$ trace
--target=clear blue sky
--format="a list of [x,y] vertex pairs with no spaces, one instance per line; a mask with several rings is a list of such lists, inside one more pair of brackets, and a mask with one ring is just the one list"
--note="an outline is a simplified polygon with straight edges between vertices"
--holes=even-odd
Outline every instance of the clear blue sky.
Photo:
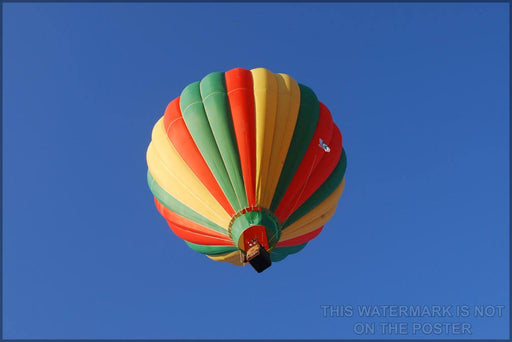
[[[3,3],[3,325],[5,338],[421,338],[507,338],[509,329],[509,171],[508,16],[509,4],[359,4],[345,3],[323,4],[172,4],[61,4]],[[337,211],[320,236],[299,252],[258,275],[252,268],[216,263],[189,249],[169,228],[157,211],[147,185],[145,154],[152,128],[168,104],[185,86],[214,71],[226,71],[235,67],[261,67],[288,74],[315,90],[320,100],[329,107],[343,135],[348,161],[345,190]],[[323,317],[322,305],[343,305],[355,307],[362,305],[506,305],[502,317],[402,318]],[[470,322],[473,335],[406,335],[402,336],[356,335],[355,322]]]

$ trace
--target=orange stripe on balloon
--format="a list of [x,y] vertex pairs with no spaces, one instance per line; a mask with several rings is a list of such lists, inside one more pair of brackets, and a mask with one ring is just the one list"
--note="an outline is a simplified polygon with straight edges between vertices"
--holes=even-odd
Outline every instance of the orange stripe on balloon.
[[176,235],[183,239],[193,243],[205,245],[219,245],[234,246],[233,242],[227,236],[196,223],[173,212],[162,204],[155,198],[155,205],[160,213],[167,221],[170,227]]
[[231,112],[239,153],[246,193],[249,206],[255,206],[255,155],[256,151],[255,142],[255,110],[252,75],[250,71],[242,68],[236,68],[225,73],[225,77],[226,85]]
[[202,183],[214,197],[229,215],[233,216],[235,212],[201,154],[194,141],[183,119],[179,103],[179,97],[169,103],[164,114],[164,126],[168,137],[175,148],[181,157]]
[[[322,159],[326,157],[336,157],[333,153],[332,146],[330,146],[333,136],[333,132],[336,125],[333,123],[332,116],[329,110],[323,103],[319,102],[320,106],[319,119],[314,134],[302,161],[275,212],[278,218],[282,223],[298,206],[295,204],[303,197],[302,195],[308,182],[313,183],[318,188],[326,179],[320,180],[312,176],[313,172],[317,169]],[[320,146],[320,138],[324,142],[331,148],[331,152],[327,152]],[[340,160],[338,155],[337,160]]]
[[276,246],[277,247],[285,247],[299,245],[307,242],[315,238],[315,237],[319,235],[323,228],[323,226],[315,230],[300,236],[287,240],[278,242]]

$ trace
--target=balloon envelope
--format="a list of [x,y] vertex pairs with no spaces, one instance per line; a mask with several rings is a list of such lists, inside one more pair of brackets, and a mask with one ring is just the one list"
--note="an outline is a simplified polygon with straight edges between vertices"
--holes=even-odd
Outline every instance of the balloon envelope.
[[164,114],[154,126],[151,141],[147,151],[148,183],[155,199],[156,207],[174,232],[196,251],[205,254],[213,260],[242,265],[244,256],[255,240],[270,253],[271,261],[280,261],[290,254],[296,253],[321,232],[324,225],[333,215],[344,187],[344,175],[347,163],[340,131],[334,123],[327,107],[319,101],[312,90],[284,74],[275,74],[264,68],[249,70],[237,68],[226,72],[211,73],[198,82],[188,85],[177,98],[170,102]]

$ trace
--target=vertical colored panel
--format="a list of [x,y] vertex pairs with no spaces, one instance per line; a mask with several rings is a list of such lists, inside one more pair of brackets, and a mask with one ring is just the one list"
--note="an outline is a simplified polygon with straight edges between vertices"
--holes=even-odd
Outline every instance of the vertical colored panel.
[[242,68],[236,68],[225,73],[226,86],[230,105],[232,118],[237,142],[247,198],[249,206],[255,206],[255,156],[256,152],[255,141],[255,109],[253,89],[252,75],[250,71]]
[[316,135],[316,132],[308,151],[307,156],[309,152],[313,152],[314,156],[314,162],[308,163],[308,158],[305,157],[299,169],[275,213],[282,222],[301,205],[324,183],[336,166],[340,159],[342,152],[342,141],[341,134],[338,128],[330,121],[329,123],[331,128],[330,133],[332,132],[332,139],[328,139],[328,144],[324,144],[328,151],[318,145],[319,140]]
[[316,96],[311,89],[303,85],[299,85],[300,89],[300,108],[291,143],[288,152],[271,204],[270,210],[275,211],[279,204],[295,174],[304,156],[311,141],[317,125],[319,117],[319,104]]
[[261,68],[251,70],[253,81],[255,105],[256,141],[256,205],[262,206],[265,185],[267,180],[270,159],[275,126],[275,121],[277,106],[277,83],[276,78],[273,73],[268,70]]
[[305,185],[300,194],[294,202],[291,212],[295,211],[300,206],[324,183],[339,162],[342,153],[341,138],[341,134],[338,128],[334,126],[334,134],[330,146],[330,152],[325,154],[318,165],[318,166],[312,173]]
[[217,72],[210,74],[203,78],[200,84],[201,95],[204,107],[215,141],[228,174],[231,185],[235,192],[238,204],[237,211],[248,206],[247,201],[236,140],[229,105],[225,83],[224,73]]
[[333,127],[332,115],[325,105],[319,102],[320,106],[319,119],[313,137],[310,142],[307,150],[293,178],[275,212],[276,215],[282,223],[293,211],[296,207],[298,200],[301,196],[307,183],[312,182],[319,185],[319,181],[311,175],[318,166],[320,162],[324,158],[336,159],[333,166],[329,171],[330,173],[338,161],[340,154],[335,155],[333,151],[326,152],[320,145],[320,139],[325,143],[330,144],[332,139]]
[[172,144],[183,160],[190,168],[208,190],[215,198],[228,214],[232,216],[235,212],[207,165],[188,130],[186,125],[183,119],[179,105],[179,96],[168,105],[164,115],[164,126],[168,137]]
[[274,134],[272,141],[271,153],[265,185],[263,189],[263,197],[261,201],[261,206],[265,208],[269,208],[286,158],[293,135],[298,115],[300,103],[300,90],[298,84],[290,76],[282,74],[276,74],[278,92],[277,105]]
[[195,82],[186,87],[182,92],[180,99],[180,107],[186,126],[206,163],[228,199],[232,207],[237,211],[241,208],[241,206],[232,185],[227,171],[218,148],[207,117],[202,101],[199,82]]

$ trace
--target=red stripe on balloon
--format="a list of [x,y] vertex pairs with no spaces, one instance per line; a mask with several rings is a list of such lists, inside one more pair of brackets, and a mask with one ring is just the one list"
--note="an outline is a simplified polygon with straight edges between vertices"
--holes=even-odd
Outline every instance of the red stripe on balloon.
[[338,127],[334,127],[334,135],[330,145],[330,152],[328,157],[326,156],[322,158],[319,164],[310,177],[299,197],[298,197],[291,210],[291,214],[300,207],[320,186],[324,183],[335,168],[340,159],[342,152],[341,134]]
[[230,216],[234,216],[235,212],[205,161],[195,143],[186,125],[181,112],[178,97],[169,103],[164,114],[164,125],[167,135],[174,147],[185,162],[212,195]]
[[177,236],[184,240],[195,244],[204,245],[227,246],[235,246],[232,242],[230,243],[220,239],[213,238],[196,233],[187,229],[187,227],[180,226],[170,221],[167,221],[170,228]]
[[236,68],[225,73],[225,77],[226,85],[231,112],[238,148],[247,198],[249,206],[255,206],[255,155],[256,151],[255,142],[255,109],[253,85],[252,75],[250,71],[242,68]]
[[170,227],[177,236],[189,242],[205,245],[217,245],[234,246],[233,242],[227,236],[196,223],[173,212],[163,205],[155,197],[155,205],[160,213],[167,221]]
[[[303,199],[303,194],[308,183],[314,184],[318,188],[326,179],[319,180],[313,176],[313,172],[319,168],[318,166],[322,160],[336,158],[336,153],[331,145],[332,144],[333,132],[336,125],[333,123],[332,116],[329,110],[324,104],[320,102],[320,106],[319,119],[314,134],[302,161],[275,212],[278,219],[282,222],[298,207],[297,203]],[[320,139],[329,146],[331,152],[326,152],[320,145]],[[336,162],[340,159],[338,155]]]

